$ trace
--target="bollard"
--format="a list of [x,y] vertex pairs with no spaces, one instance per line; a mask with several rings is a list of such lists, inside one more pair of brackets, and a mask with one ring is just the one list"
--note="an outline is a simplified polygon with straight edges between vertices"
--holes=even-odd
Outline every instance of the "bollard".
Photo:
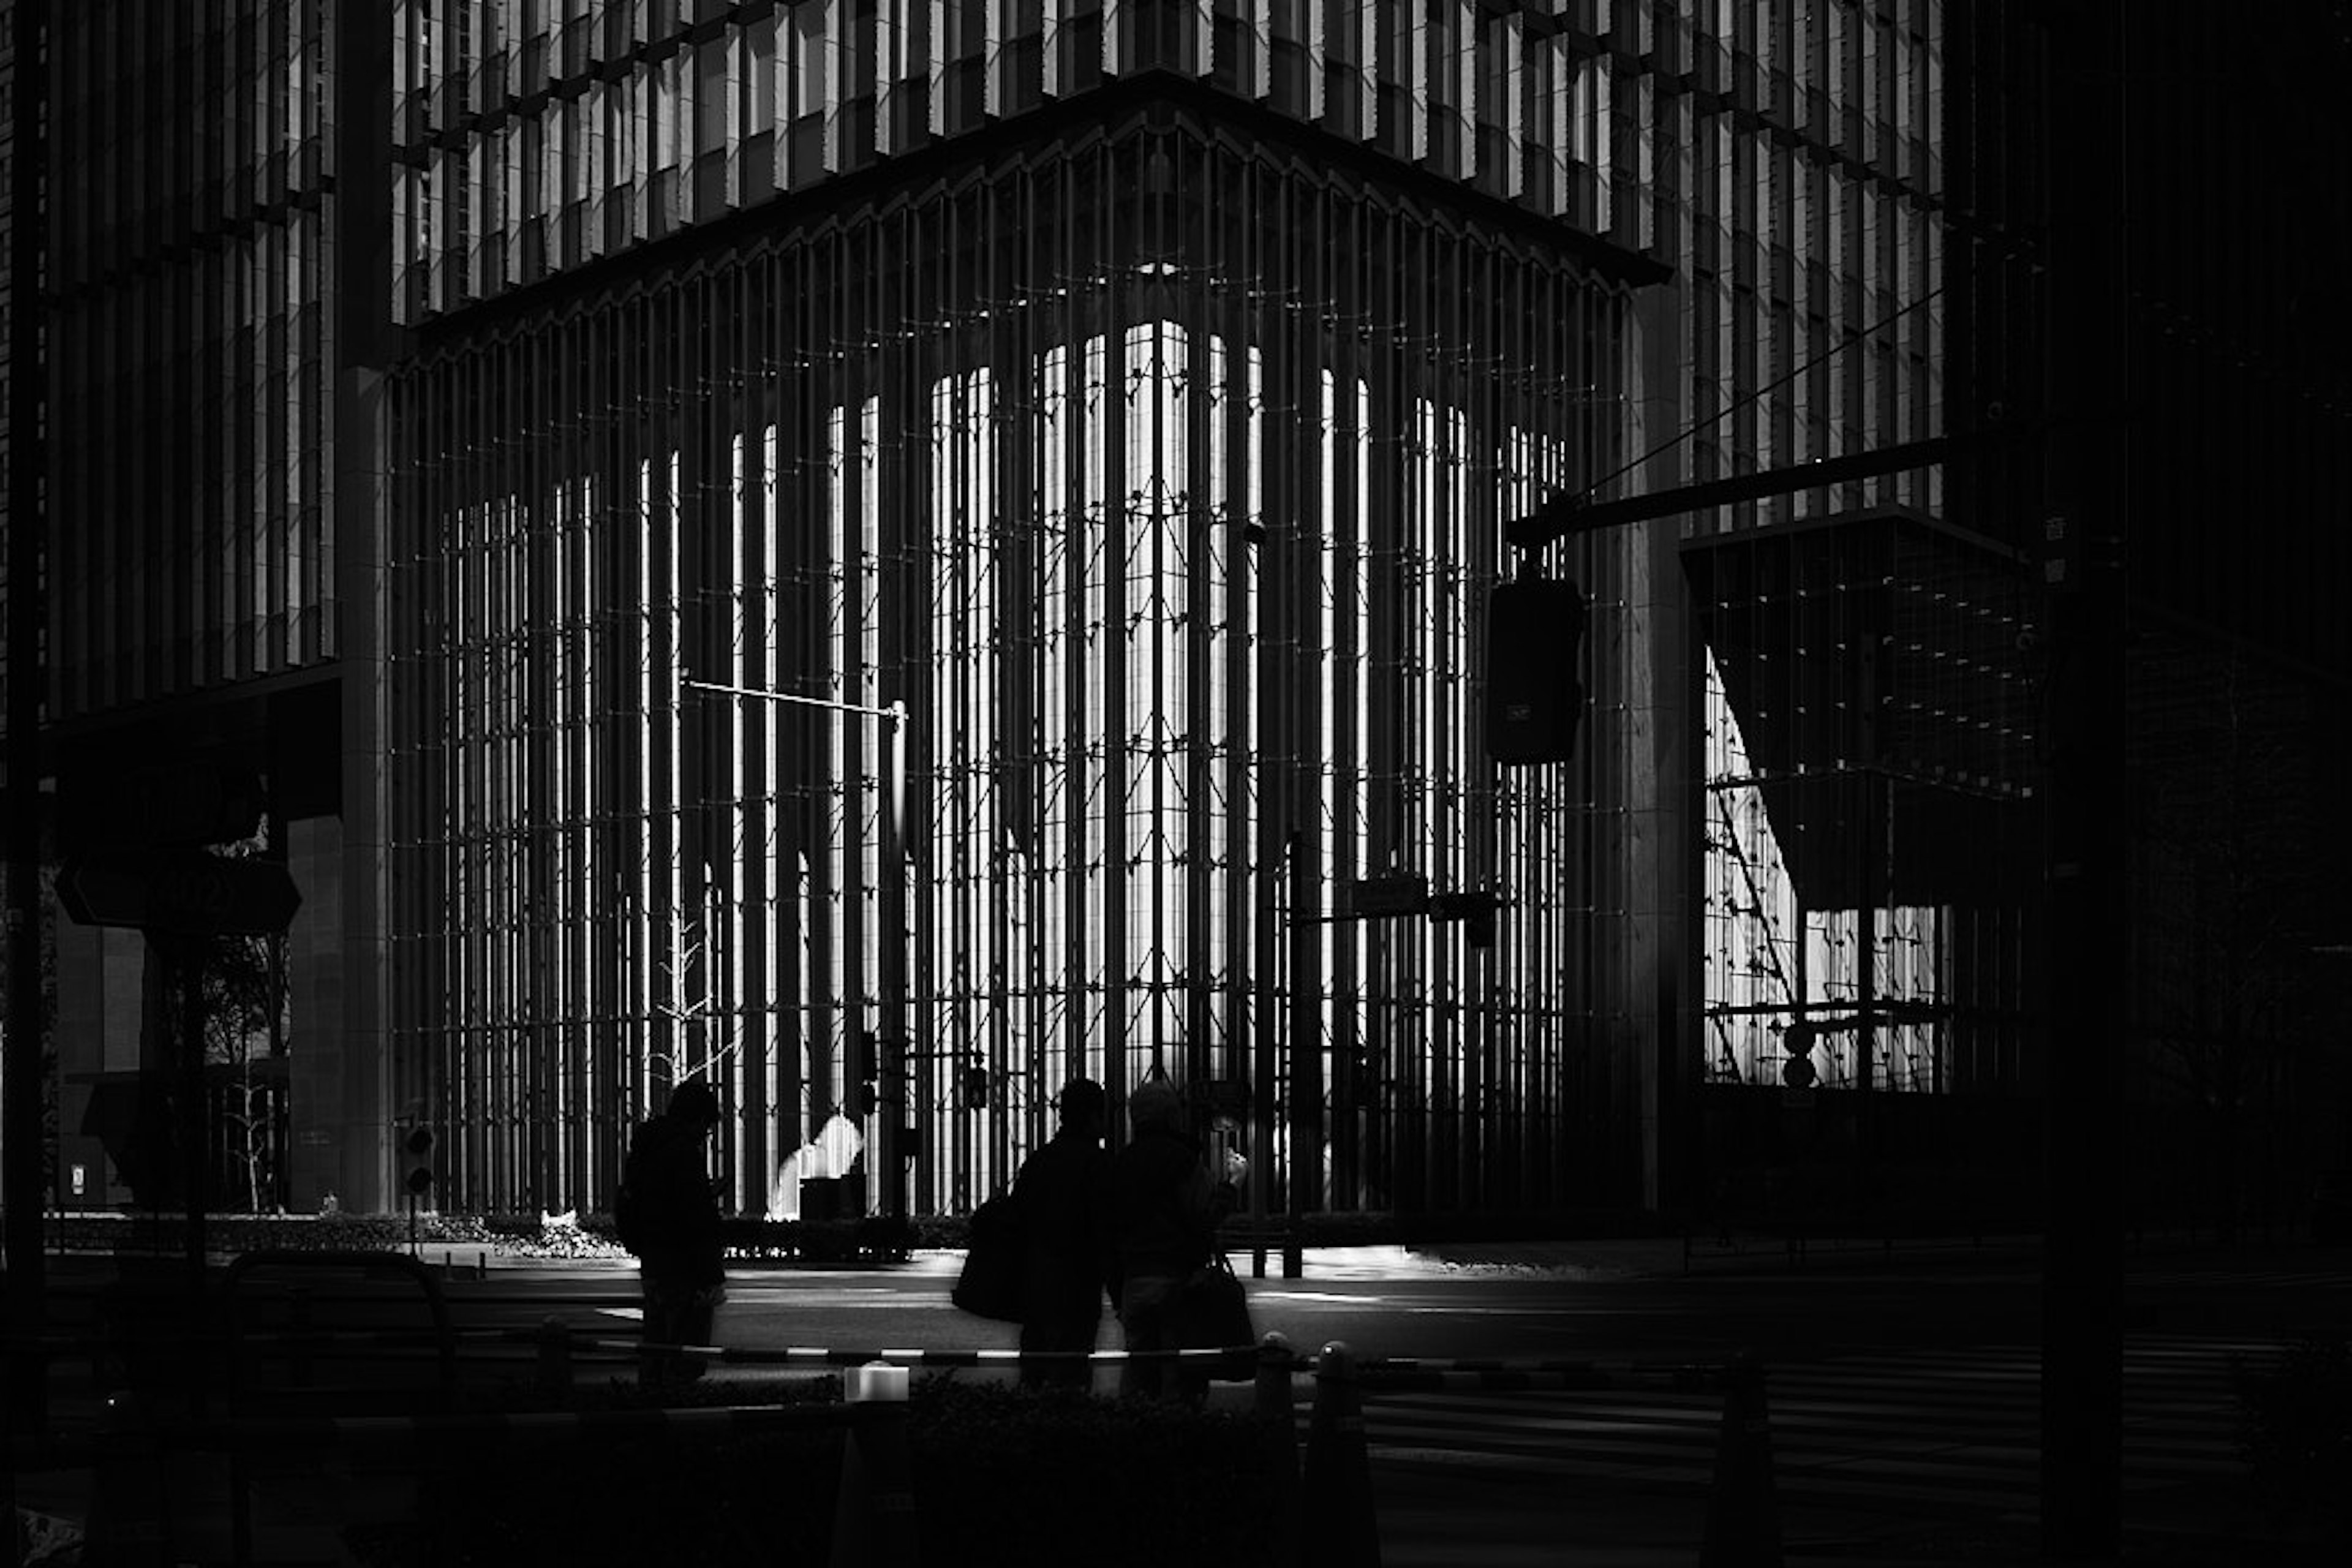
[[308,1288],[297,1286],[290,1292],[289,1312],[289,1382],[296,1387],[306,1387],[312,1382],[313,1371],[311,1344],[309,1337],[315,1324],[311,1292]]
[[1326,1343],[1318,1359],[1316,1391],[1301,1479],[1298,1521],[1299,1562],[1310,1568],[1379,1568],[1381,1554],[1360,1399],[1352,1357],[1343,1342]]
[[537,1378],[541,1390],[551,1393],[562,1393],[571,1389],[573,1382],[571,1339],[567,1324],[562,1318],[551,1315],[543,1319],[537,1334]]
[[1293,1371],[1295,1358],[1286,1337],[1276,1331],[1263,1335],[1258,1344],[1255,1384],[1255,1407],[1259,1416],[1279,1420],[1290,1434],[1288,1447],[1295,1465],[1297,1452]]
[[1782,1562],[1763,1369],[1754,1359],[1742,1355],[1727,1367],[1726,1395],[1700,1559],[1700,1568],[1780,1568]]
[[120,1394],[108,1398],[100,1438],[82,1561],[95,1568],[162,1568],[168,1561],[163,1458],[152,1431],[142,1419],[132,1397]]
[[850,1370],[844,1382],[850,1422],[844,1437],[842,1468],[830,1562],[832,1568],[916,1568],[919,1546],[908,1421],[908,1370],[881,1362]]
[[1255,1384],[1255,1409],[1264,1430],[1261,1435],[1276,1504],[1277,1535],[1270,1560],[1286,1565],[1296,1562],[1299,1528],[1299,1448],[1293,1382],[1295,1356],[1286,1337],[1277,1331],[1264,1334],[1258,1344]]

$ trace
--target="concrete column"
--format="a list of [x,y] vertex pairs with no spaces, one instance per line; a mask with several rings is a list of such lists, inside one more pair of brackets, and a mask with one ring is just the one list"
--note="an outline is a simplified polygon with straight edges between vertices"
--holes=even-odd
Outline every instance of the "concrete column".
[[289,1042],[289,1205],[293,1213],[315,1213],[330,1191],[347,1212],[382,1211],[391,1203],[385,1176],[390,1158],[378,1030],[352,1028],[352,993],[368,989],[359,977],[373,964],[366,947],[351,940],[350,894],[345,856],[349,837],[341,818],[322,817],[289,824],[288,869],[303,893],[303,904],[289,931],[288,974],[291,1026]]
[[[1702,1002],[1696,932],[1700,883],[1700,794],[1696,634],[1689,588],[1679,560],[1684,518],[1672,516],[1613,530],[1594,542],[1602,582],[1614,584],[1623,601],[1615,658],[1626,708],[1614,739],[1620,753],[1604,775],[1622,795],[1626,830],[1616,850],[1624,936],[1612,983],[1624,988],[1610,1004],[1623,1024],[1608,1034],[1618,1054],[1613,1072],[1621,1113],[1630,1113],[1639,1130],[1634,1168],[1620,1173],[1642,1208],[1654,1211],[1675,1202],[1685,1128],[1691,1123]],[[1648,452],[1673,434],[1645,412],[1678,408],[1683,319],[1679,296],[1659,289],[1636,297],[1626,311],[1625,370],[1629,379],[1628,457]],[[1626,478],[1628,493],[1666,489],[1682,481],[1684,447],[1675,447]]]
[[[390,1212],[394,1199],[392,1124],[396,1113],[418,1109],[397,1100],[386,1024],[394,1005],[388,984],[389,701],[387,542],[391,525],[386,381],[383,370],[394,351],[386,212],[390,212],[391,26],[388,0],[350,0],[336,10],[338,142],[333,376],[335,450],[333,490],[341,761],[340,820],[294,825],[290,858],[303,892],[310,961],[297,960],[291,1064],[296,1069],[292,1204],[312,1205],[331,1184],[347,1212]],[[398,1088],[413,1097],[424,1080],[412,1074]],[[323,1131],[332,1145],[311,1141]]]

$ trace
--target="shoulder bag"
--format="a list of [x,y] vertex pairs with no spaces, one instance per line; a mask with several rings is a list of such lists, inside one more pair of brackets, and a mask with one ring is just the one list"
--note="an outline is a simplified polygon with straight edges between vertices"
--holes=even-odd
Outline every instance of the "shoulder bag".
[[1254,1345],[1255,1336],[1244,1289],[1223,1249],[1213,1249],[1209,1261],[1195,1268],[1183,1282],[1177,1300],[1178,1342],[1186,1348],[1227,1349]]
[[950,1295],[953,1305],[978,1317],[1019,1323],[1024,1318],[1025,1259],[1024,1226],[1018,1206],[1010,1194],[999,1194],[982,1203],[970,1220],[968,1248],[963,1267]]

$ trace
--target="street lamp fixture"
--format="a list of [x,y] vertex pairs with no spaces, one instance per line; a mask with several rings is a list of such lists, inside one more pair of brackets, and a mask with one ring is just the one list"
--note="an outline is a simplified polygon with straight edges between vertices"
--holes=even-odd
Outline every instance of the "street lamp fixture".
[[679,688],[731,698],[817,708],[880,719],[884,793],[881,828],[882,900],[880,1027],[877,1031],[877,1124],[874,1139],[883,1211],[897,1222],[906,1218],[906,1174],[902,1154],[902,1128],[908,1110],[905,1013],[908,989],[908,952],[903,860],[905,731],[909,715],[902,700],[874,706],[767,689],[680,677]]

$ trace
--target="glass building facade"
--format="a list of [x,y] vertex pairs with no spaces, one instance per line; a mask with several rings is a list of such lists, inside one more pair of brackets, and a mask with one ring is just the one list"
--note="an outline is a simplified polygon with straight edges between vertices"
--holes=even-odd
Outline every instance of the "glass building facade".
[[50,505],[73,525],[54,529],[49,556],[51,718],[68,723],[136,704],[322,668],[341,651],[332,514],[335,335],[334,28],[327,8],[299,0],[250,0],[250,4],[164,7],[130,26],[124,5],[51,5],[49,355],[57,367],[49,402]]
[[[2042,837],[2054,735],[2044,526],[2073,439],[2051,406],[2053,177],[2069,79],[2038,0],[87,0],[48,6],[42,329],[44,419],[10,427],[11,505],[45,508],[41,755],[61,855],[123,848],[201,780],[266,779],[268,814],[243,847],[284,861],[303,902],[279,947],[286,1203],[395,1207],[408,1129],[436,1132],[443,1203],[471,1209],[600,1208],[627,1124],[684,1072],[719,1079],[731,1201],[761,1211],[786,1156],[845,1106],[925,1212],[971,1205],[1045,1133],[1060,1077],[1174,1075],[1249,1162],[1262,1207],[1683,1210],[1810,1163],[1846,1198],[1891,1192],[1897,1163],[2031,1169],[2045,1039]],[[2189,1173],[2200,1141],[2260,1154],[2285,1194],[2342,1145],[2343,1071],[2325,1052],[2343,857],[2326,830],[2351,646],[2345,508],[2347,121],[2326,112],[2352,45],[2326,5],[2229,26],[2181,0],[2122,6],[2126,207],[2113,331],[2137,392],[2116,458],[2131,532],[2136,1159]],[[125,1130],[100,1111],[178,1059],[153,943],[55,921],[61,1205],[124,1203]],[[1575,579],[1591,604],[1580,643],[1541,654],[1585,699],[1571,763],[1503,768],[1485,755],[1489,591],[1523,571]],[[1551,498],[1622,500],[1899,447],[1911,465],[1583,532],[1517,561],[1507,525]],[[1465,921],[1355,917],[1367,881],[1497,898],[1491,943]],[[2180,1182],[2179,1207],[2253,1176],[2234,1157]],[[2260,1150],[2237,1108],[2262,1101],[2300,1119]],[[885,1058],[878,1108],[859,1091],[869,1037]]]
[[[1392,1186],[1399,1138],[1449,1163],[1406,1178],[1538,1199],[1556,1193],[1566,977],[1586,918],[1559,896],[1580,790],[1564,767],[1502,780],[1481,752],[1475,618],[1497,570],[1496,511],[1614,455],[1597,402],[1556,388],[1615,384],[1626,290],[1527,240],[1453,233],[1365,192],[1144,115],[1086,147],[1026,152],[1016,168],[905,192],[897,213],[787,230],[684,279],[665,279],[416,363],[395,395],[395,924],[394,967],[417,1012],[416,1062],[444,1083],[489,1200],[552,1172],[593,1192],[654,1082],[713,1064],[746,1118],[740,1163],[747,1184],[800,1138],[851,1097],[845,1067],[859,1037],[909,1040],[920,1203],[961,1206],[1005,1178],[1068,1073],[1129,1086],[1157,1064],[1185,1081],[1303,1080],[1331,1095],[1333,1180],[1359,1194]],[[1354,880],[1408,868],[1441,889],[1496,888],[1512,906],[1492,951],[1468,950],[1460,926],[1336,923]],[[824,698],[867,713],[783,706],[694,684]],[[960,1106],[972,1068],[1001,1087],[986,1108]],[[501,1127],[562,1138],[536,1157]]]
[[[1561,540],[1520,561],[1507,524],[1562,493],[1601,500],[1946,437],[1948,384],[1981,395],[2032,288],[1983,237],[2013,178],[2001,8],[1899,0],[1686,5],[1633,0],[210,0],[135,27],[121,5],[58,7],[50,704],[65,783],[195,748],[268,775],[267,841],[306,894],[289,942],[292,1201],[388,1206],[405,1127],[436,1131],[443,1203],[488,1211],[601,1207],[629,1125],[683,1074],[719,1082],[731,1201],[760,1211],[783,1160],[843,1108],[910,1162],[910,1207],[955,1212],[1010,1178],[1065,1075],[1179,1078],[1242,1153],[1265,1208],[1661,1207],[1698,1177],[1706,1100],[1774,1086],[1807,1028],[1824,1088],[1932,1098],[2025,1077],[2026,892],[1955,847],[1979,834],[2015,846],[2031,755],[2014,475],[1941,462]],[[1486,595],[1517,573],[1573,577],[1591,606],[1580,645],[1548,653],[1587,695],[1572,763],[1503,768],[1486,757]],[[128,934],[61,933],[62,1009],[115,1071],[155,1056]],[[1498,900],[1491,942],[1464,921],[1355,917],[1361,884],[1401,876]],[[869,1038],[884,1059],[878,1107],[858,1090]]]
[[[1769,751],[1790,773],[1862,764],[1738,736],[1739,697],[1689,631],[1748,621],[1739,603],[1692,613],[1673,544],[1626,533],[1552,545],[1523,568],[1577,578],[1594,602],[1581,661],[1593,698],[1576,763],[1498,769],[1485,755],[1483,611],[1508,520],[1558,491],[1656,488],[1937,434],[1941,319],[1940,7],[1928,5],[425,4],[394,6],[392,307],[415,352],[394,368],[390,429],[389,971],[397,1099],[439,1125],[459,1202],[593,1206],[629,1126],[673,1077],[707,1071],[724,1087],[737,1202],[756,1207],[779,1163],[835,1110],[862,1109],[850,1069],[868,1036],[913,1131],[918,1210],[964,1208],[1011,1176],[1064,1076],[1219,1085],[1259,1198],[1311,1207],[1528,1207],[1656,1195],[1675,1098],[1700,1076],[1760,1081],[1807,1007],[1884,1000],[1864,1058],[1876,1087],[1936,1089],[1959,1072],[1944,1002],[1980,982],[1948,889],[1901,904],[1849,877],[1810,889],[1774,847],[1699,831],[1694,805],[1795,840],[1808,824],[1748,776]],[[1694,538],[1942,503],[1936,468],[1697,516]],[[1492,890],[1501,901],[1491,947],[1456,923],[1347,918],[1359,882],[1416,874],[1436,890]],[[1806,977],[1772,995],[1759,957],[1803,949]],[[1805,795],[1813,842],[1850,826]],[[1678,1060],[1696,1023],[1710,1040],[1704,1069]]]

